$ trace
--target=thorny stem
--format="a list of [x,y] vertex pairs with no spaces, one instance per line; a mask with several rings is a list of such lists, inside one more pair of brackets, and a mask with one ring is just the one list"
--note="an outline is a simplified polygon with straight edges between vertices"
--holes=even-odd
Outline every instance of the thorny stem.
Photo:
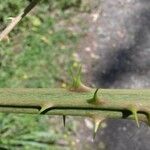
[[[130,89],[123,90],[119,89],[101,89],[101,93],[97,93],[98,89],[95,91],[90,88],[85,86],[81,81],[80,76],[81,71],[81,67],[80,67],[76,77],[73,74],[71,69],[71,73],[73,80],[73,86],[70,90],[58,89],[0,89],[0,112],[18,113],[39,114],[58,115],[62,115],[64,124],[65,126],[65,121],[66,115],[79,116],[87,116],[93,118],[95,122],[94,137],[97,131],[98,127],[102,120],[109,118],[129,118],[134,119],[139,127],[139,120],[147,122],[150,126],[150,89],[140,89],[136,90]],[[4,29],[0,35],[0,41],[2,41],[23,18],[42,0],[31,0],[30,3],[17,17],[13,18],[11,23]]]
[[94,89],[90,92],[75,92],[63,89],[0,89],[0,112],[22,113],[41,114],[56,115],[60,115],[67,116],[65,115],[86,116],[91,117],[96,116],[104,118],[122,118],[122,114],[128,113],[130,119],[135,119],[134,115],[130,109],[131,107],[137,110],[139,120],[147,122],[146,116],[150,114],[150,89],[101,89],[99,93],[98,92],[98,97],[100,97],[104,103],[95,105],[92,102],[91,104],[86,101],[91,98],[92,98],[95,91]]

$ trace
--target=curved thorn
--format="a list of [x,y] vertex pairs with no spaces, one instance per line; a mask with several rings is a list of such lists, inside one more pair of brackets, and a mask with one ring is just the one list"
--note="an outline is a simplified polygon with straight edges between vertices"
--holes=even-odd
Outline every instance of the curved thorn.
[[45,104],[41,107],[40,112],[40,114],[45,114],[46,113],[48,109],[52,108],[54,106],[51,104]]
[[66,117],[67,116],[63,115],[63,124],[65,128],[66,122]]
[[97,91],[94,92],[94,94],[93,98],[89,99],[88,102],[89,103],[95,103],[95,105],[98,101],[98,96],[97,95],[99,88],[95,90]]
[[98,98],[97,94],[99,89],[100,88],[96,89],[96,90],[94,94],[93,101],[95,101],[96,102]]
[[138,117],[137,110],[134,108],[132,108],[131,111],[134,117],[138,128],[140,127]]
[[94,119],[94,127],[93,140],[95,139],[96,135],[97,132],[100,125],[103,120],[104,119],[96,119],[98,118]]
[[48,108],[43,106],[40,110],[40,114],[44,114],[42,113]]

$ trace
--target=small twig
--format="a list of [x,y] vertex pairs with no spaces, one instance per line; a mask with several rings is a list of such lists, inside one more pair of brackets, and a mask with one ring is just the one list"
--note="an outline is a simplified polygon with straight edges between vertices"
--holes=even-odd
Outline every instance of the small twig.
[[32,0],[30,3],[19,15],[12,19],[11,23],[1,32],[0,37],[0,41],[2,41],[13,29],[28,13],[41,1],[39,0]]

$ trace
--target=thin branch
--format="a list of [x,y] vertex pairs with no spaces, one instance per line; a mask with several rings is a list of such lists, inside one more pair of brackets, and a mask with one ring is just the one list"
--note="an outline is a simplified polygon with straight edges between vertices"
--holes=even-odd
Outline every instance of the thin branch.
[[30,3],[19,15],[12,19],[11,23],[1,32],[0,37],[0,41],[2,41],[14,28],[29,12],[41,1],[39,0],[32,0]]
[[[137,118],[137,112],[139,120],[147,122],[146,120],[150,121],[149,119],[150,111],[150,89],[140,90],[136,90],[128,89],[130,90],[112,89],[101,89],[96,98],[103,102],[98,104],[96,103],[89,103],[89,99],[93,97],[95,90],[91,90],[91,92],[72,92],[68,90],[60,89],[0,89],[0,112],[21,113],[41,114],[58,115],[66,116],[67,115],[72,115],[94,117],[94,118],[98,117],[107,118],[122,118],[123,115],[125,119],[129,117],[129,118],[133,119]],[[136,111],[136,115],[132,112]]]

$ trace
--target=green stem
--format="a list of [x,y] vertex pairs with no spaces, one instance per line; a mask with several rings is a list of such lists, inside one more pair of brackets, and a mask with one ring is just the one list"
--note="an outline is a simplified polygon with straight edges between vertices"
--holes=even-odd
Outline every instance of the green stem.
[[144,120],[150,113],[150,89],[102,89],[98,92],[97,97],[104,102],[99,104],[89,103],[88,100],[92,98],[95,91],[91,89],[91,92],[74,92],[63,89],[0,89],[0,112],[19,113],[43,114],[56,115],[68,115],[87,116],[91,117],[95,116],[99,116],[105,118],[121,118],[123,113],[127,118],[130,114],[130,118],[134,119],[131,109],[132,108],[136,109],[140,120]]

